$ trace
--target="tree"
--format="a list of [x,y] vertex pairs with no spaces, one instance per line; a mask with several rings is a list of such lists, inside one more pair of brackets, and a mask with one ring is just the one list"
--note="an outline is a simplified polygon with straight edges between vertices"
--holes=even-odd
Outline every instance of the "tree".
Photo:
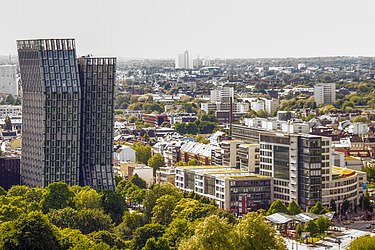
[[194,234],[195,227],[195,223],[191,223],[184,219],[177,218],[173,220],[172,221],[169,226],[166,230],[164,235],[163,236],[168,242],[170,247],[174,248],[177,247],[182,239],[190,237]]
[[94,232],[90,234],[89,235],[90,238],[94,240],[94,242],[99,243],[103,243],[103,242],[111,247],[116,247],[116,249],[125,249],[126,247],[126,243],[121,238],[114,234],[108,231],[101,230],[101,231]]
[[259,110],[257,113],[258,117],[265,118],[269,117],[268,116],[268,112],[264,110]]
[[310,237],[311,235],[312,237],[316,235],[319,231],[319,229],[316,223],[312,220],[308,221],[305,225],[305,226],[304,230],[310,233]]
[[151,146],[149,145],[141,145],[143,144],[139,142],[135,142],[137,143],[134,143],[132,148],[135,150],[136,154],[136,160],[138,163],[142,163],[146,165],[147,165],[148,161],[151,157]]
[[328,213],[329,211],[328,209],[324,207],[320,201],[317,201],[317,202],[310,210],[311,213],[318,214],[318,215]]
[[360,122],[365,123],[369,122],[369,119],[367,117],[363,116],[357,116],[351,119],[353,120],[350,121],[355,122]]
[[82,233],[87,234],[97,231],[104,230],[108,230],[112,228],[113,228],[112,220],[111,219],[110,215],[106,214],[101,210],[95,209],[84,209],[78,212],[78,229],[80,229]]
[[148,166],[153,168],[153,171],[155,177],[156,172],[159,168],[164,166],[165,165],[164,158],[160,153],[155,153],[148,161]]
[[128,123],[134,123],[138,121],[138,117],[134,115],[130,115],[132,116],[129,116],[128,121]]
[[328,230],[330,223],[329,219],[322,216],[319,216],[317,220],[316,219],[316,224],[318,228],[318,230],[321,235],[325,233]]
[[138,174],[136,174],[132,176],[130,180],[130,183],[132,183],[138,187],[144,189],[148,186],[147,185],[146,181],[139,177]]
[[227,250],[234,249],[230,241],[231,237],[231,227],[225,218],[220,218],[215,215],[211,215],[198,224],[195,230],[195,234],[188,239],[181,242],[179,249],[189,250],[202,249],[208,249]]
[[170,248],[167,240],[162,237],[158,240],[157,240],[153,237],[148,239],[145,246],[142,250],[169,250]]
[[123,220],[122,224],[126,225],[129,228],[133,231],[134,231],[138,228],[144,225],[144,216],[136,211],[131,213],[132,212],[126,211],[123,216]]
[[133,235],[132,243],[133,249],[138,250],[143,248],[149,238],[155,238],[155,240],[156,240],[163,235],[164,231],[164,226],[163,226],[159,224],[147,224],[143,226],[136,229]]
[[126,210],[126,205],[125,201],[121,195],[111,190],[106,190],[101,193],[101,204],[103,208],[105,213],[110,214],[114,222],[119,223],[121,222],[121,219],[125,210]]
[[278,200],[277,200],[273,202],[270,207],[266,214],[269,215],[270,215],[274,213],[287,213],[288,211],[287,207],[285,205],[282,201]]
[[301,235],[303,231],[303,227],[301,223],[297,223],[295,230],[296,234],[297,232],[298,237],[301,237]]
[[79,222],[80,216],[78,211],[70,207],[66,207],[66,208],[55,210],[53,210],[48,213],[48,217],[51,223],[61,228],[64,228],[79,229]]
[[0,223],[17,219],[23,212],[24,211],[20,208],[19,207],[8,204],[5,204],[0,207]]
[[158,223],[162,225],[166,225],[170,224],[172,220],[171,216],[177,202],[176,198],[168,194],[161,197],[156,200],[156,204],[153,209],[152,212],[153,217],[152,218],[152,222],[154,223]]
[[87,187],[85,187],[76,194],[74,198],[74,203],[76,208],[79,209],[86,209],[84,208],[91,209],[101,209],[101,197],[97,192],[97,191],[91,188]]
[[3,196],[7,195],[7,191],[2,187],[0,185],[0,196],[5,195]]
[[62,182],[56,182],[48,185],[47,189],[43,196],[41,201],[43,212],[46,213],[52,209],[61,209],[70,206],[72,206],[73,202],[74,193],[70,190],[68,185],[66,183]]
[[10,94],[10,95],[7,96],[5,101],[6,103],[6,104],[10,105],[14,105],[15,101],[14,97]]
[[374,249],[375,243],[375,236],[371,236],[365,235],[366,236],[362,236],[352,241],[349,246],[349,250],[367,250]]
[[285,243],[282,238],[276,235],[276,231],[270,224],[266,223],[263,216],[256,213],[249,213],[244,216],[234,228],[234,237],[233,235],[234,244],[232,249],[242,250],[253,249],[286,249]]
[[12,124],[10,119],[8,115],[5,120],[4,129],[6,131],[12,131]]
[[51,225],[46,216],[39,212],[32,212],[27,215],[26,214],[22,216],[16,220],[10,223],[5,223],[1,226],[0,231],[0,249],[60,249],[60,245],[56,233],[56,229]]
[[172,217],[173,219],[178,218],[185,219],[189,221],[194,221],[198,219],[206,217],[218,209],[215,205],[207,204],[202,203],[197,200],[189,198],[182,198],[176,205],[174,211],[173,209]]
[[287,208],[288,212],[288,214],[292,215],[296,215],[300,213],[302,213],[302,211],[298,204],[293,200],[291,201],[293,202],[290,202]]
[[342,209],[344,214],[345,212],[346,214],[347,210],[348,212],[351,206],[351,204],[349,200],[345,199],[342,204]]

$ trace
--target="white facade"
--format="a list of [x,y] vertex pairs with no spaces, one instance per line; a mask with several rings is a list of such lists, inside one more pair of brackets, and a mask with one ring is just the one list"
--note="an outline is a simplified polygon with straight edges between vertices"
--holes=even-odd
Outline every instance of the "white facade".
[[211,90],[210,95],[210,103],[230,103],[230,100],[231,98],[234,103],[234,88],[232,87],[223,87],[221,86],[214,90]]
[[347,131],[352,134],[357,135],[363,135],[368,133],[369,131],[369,126],[365,123],[359,122],[351,124],[347,127]]
[[178,54],[178,56],[175,63],[175,68],[180,69],[193,69],[193,59],[189,51],[185,51],[181,54]]
[[135,150],[134,150],[129,146],[122,146],[122,147],[116,150],[115,149],[114,156],[115,160],[119,161],[120,162],[135,163],[136,161],[136,157]]
[[137,166],[136,168],[135,166],[133,173],[133,177],[136,174],[141,178],[146,181],[146,182],[148,186],[152,185],[154,181],[153,180],[153,168],[146,166]]
[[0,65],[0,93],[8,94],[12,94],[14,96],[18,96],[18,86],[16,70],[16,65]]
[[302,133],[309,133],[310,129],[310,125],[309,124],[304,122],[286,121],[273,120],[265,118],[244,118],[243,120],[245,125],[249,127],[267,130],[270,131],[278,131],[286,133],[297,133],[295,134]]
[[314,101],[315,101],[317,105],[323,104],[327,104],[335,102],[336,98],[336,94],[335,90],[336,88],[336,84],[334,83],[319,83],[314,86]]
[[4,119],[8,116],[9,117],[17,116],[21,116],[22,114],[22,106],[20,105],[0,105],[0,119]]

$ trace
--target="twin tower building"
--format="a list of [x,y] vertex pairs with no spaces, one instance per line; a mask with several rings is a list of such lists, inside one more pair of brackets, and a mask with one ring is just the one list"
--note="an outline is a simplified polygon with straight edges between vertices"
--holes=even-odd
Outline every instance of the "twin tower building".
[[32,187],[43,187],[53,182],[62,181],[72,185],[91,186],[100,190],[115,189],[112,154],[113,146],[113,121],[115,70],[116,58],[97,58],[89,56],[77,58],[74,39],[39,39],[37,40],[18,40],[17,44],[23,95],[23,107],[21,175],[22,184]]

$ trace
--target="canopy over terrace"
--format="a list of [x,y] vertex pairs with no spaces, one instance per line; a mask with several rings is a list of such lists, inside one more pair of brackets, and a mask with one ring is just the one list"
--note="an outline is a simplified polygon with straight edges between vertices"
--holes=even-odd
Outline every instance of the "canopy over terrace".
[[271,215],[264,217],[268,220],[273,223],[278,225],[285,224],[295,221],[303,223],[305,223],[311,220],[315,220],[321,216],[330,219],[328,220],[332,220],[334,213],[334,212],[327,213],[322,215],[319,215],[311,213],[304,212],[296,215],[290,215],[283,213],[275,213]]

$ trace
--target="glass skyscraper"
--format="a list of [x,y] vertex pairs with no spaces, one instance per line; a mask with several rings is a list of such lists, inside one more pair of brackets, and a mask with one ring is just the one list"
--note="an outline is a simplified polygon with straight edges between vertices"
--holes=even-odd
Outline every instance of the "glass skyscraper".
[[87,57],[76,59],[75,43],[74,39],[41,39],[39,40],[23,40],[17,41],[23,96],[23,110],[21,174],[22,183],[29,186],[45,186],[52,182],[63,181],[71,185],[89,185],[98,189],[114,189],[114,180],[112,163],[113,135],[113,95],[115,76],[115,58],[97,58]]

